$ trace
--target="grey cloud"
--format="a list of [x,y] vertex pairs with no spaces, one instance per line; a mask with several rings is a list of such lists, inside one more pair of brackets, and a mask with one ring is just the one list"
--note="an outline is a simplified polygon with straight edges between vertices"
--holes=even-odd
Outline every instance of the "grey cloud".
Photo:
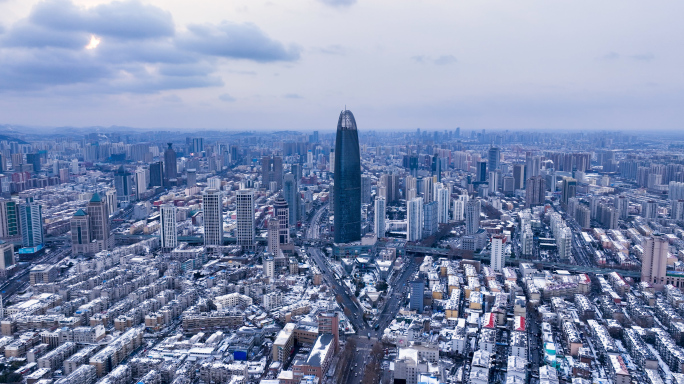
[[288,93],[283,96],[284,98],[293,99],[302,99],[303,97],[301,95],[293,93]]
[[422,55],[418,55],[411,57],[412,60],[418,63],[424,63],[426,59],[426,57]]
[[4,47],[21,47],[36,48],[55,47],[74,50],[83,48],[88,43],[90,36],[84,33],[75,33],[71,31],[53,30],[40,25],[33,24],[22,20],[12,27],[4,36],[0,37],[0,41]]
[[112,77],[113,70],[92,58],[83,58],[69,51],[59,50],[43,50],[45,51],[21,52],[11,56],[7,55],[0,56],[0,90],[37,90],[49,86],[94,82]]
[[446,65],[455,63],[458,60],[452,55],[442,55],[433,62],[437,65]]
[[138,1],[127,1],[121,2],[117,1],[85,9],[77,6],[69,0],[50,0],[38,4],[33,10],[29,18],[32,23],[56,30],[93,33],[98,35],[126,39],[141,39],[173,36],[175,28],[171,14],[157,7],[145,5]]
[[230,95],[228,94],[223,94],[219,96],[219,99],[226,102],[232,102],[236,101],[236,99]]
[[179,37],[177,41],[178,46],[184,49],[207,55],[237,59],[247,59],[262,62],[285,61],[293,61],[300,58],[300,48],[293,46],[286,48],[283,44],[268,37],[255,25],[250,23],[242,24],[224,22],[219,25],[194,25],[188,26],[188,32]]
[[[160,8],[144,5],[137,1],[114,2],[86,9],[77,6],[68,0],[47,0],[36,5],[26,19],[17,22],[0,35],[0,91],[40,91],[55,87],[87,91],[91,93],[151,93],[164,90],[220,86],[224,83],[215,73],[220,62],[217,58],[244,59],[260,62],[291,61],[299,58],[300,48],[286,46],[270,38],[253,24],[237,24],[225,22],[219,25],[190,26],[187,32],[177,35],[170,14]],[[102,38],[97,49],[85,50],[92,33]]]
[[357,0],[318,0],[322,3],[330,6],[341,7],[347,7],[352,5],[356,3]]

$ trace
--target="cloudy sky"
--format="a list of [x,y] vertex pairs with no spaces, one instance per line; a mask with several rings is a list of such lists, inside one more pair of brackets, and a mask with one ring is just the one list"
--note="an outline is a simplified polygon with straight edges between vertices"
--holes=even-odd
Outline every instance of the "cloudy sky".
[[0,124],[43,126],[123,125],[144,128],[267,130],[296,129],[334,129],[339,112],[346,105],[355,114],[359,129],[397,130],[432,129],[468,129],[601,130],[675,130],[684,128],[684,1],[649,2],[628,0],[515,0],[151,0],[129,1],[89,0],[0,0]]

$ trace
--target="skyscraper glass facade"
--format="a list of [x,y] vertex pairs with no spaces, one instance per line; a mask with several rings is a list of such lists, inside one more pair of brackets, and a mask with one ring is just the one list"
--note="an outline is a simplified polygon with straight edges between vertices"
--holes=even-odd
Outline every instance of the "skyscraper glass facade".
[[340,115],[337,128],[335,148],[334,193],[334,238],[336,243],[347,243],[360,240],[361,236],[361,174],[359,145],[357,127],[353,114],[348,110],[343,110]]

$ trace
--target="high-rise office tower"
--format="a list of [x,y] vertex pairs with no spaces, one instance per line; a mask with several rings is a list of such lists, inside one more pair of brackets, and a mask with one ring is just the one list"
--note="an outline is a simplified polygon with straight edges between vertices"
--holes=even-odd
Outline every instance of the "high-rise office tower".
[[268,186],[270,185],[270,182],[275,181],[277,184],[277,188],[281,190],[283,183],[283,162],[282,157],[278,156],[263,156],[261,161],[262,171],[262,181],[263,185]]
[[110,215],[114,214],[118,209],[118,203],[117,192],[115,188],[110,188],[105,191],[105,200],[107,203],[108,210]]
[[382,197],[376,197],[375,202],[375,215],[374,219],[375,233],[378,238],[381,238],[385,236],[385,232],[386,226],[385,227],[386,205],[386,200]]
[[438,214],[437,219],[439,224],[444,224],[449,222],[449,211],[451,206],[450,202],[451,198],[448,188],[441,188],[437,189],[437,196]]
[[174,204],[164,204],[160,206],[160,230],[161,248],[165,250],[170,250],[177,247],[177,210]]
[[114,175],[114,185],[116,189],[117,193],[117,197],[120,202],[127,204],[131,201],[131,197],[133,193],[133,181],[131,173],[126,171],[122,165]]
[[481,161],[477,161],[476,166],[476,182],[486,182],[487,180],[487,162],[482,160]]
[[497,147],[492,147],[489,149],[488,156],[489,172],[493,172],[499,170],[500,168],[500,149]]
[[423,198],[419,197],[406,202],[407,204],[407,241],[418,241],[422,239],[423,227],[423,207],[424,205]]
[[268,233],[268,251],[273,255],[278,255],[280,250],[279,227],[279,220],[274,217],[269,219],[267,223]]
[[667,258],[669,250],[669,243],[666,237],[661,235],[654,235],[647,238],[643,245],[644,251],[642,259],[641,281],[656,284],[664,284],[665,282],[667,263]]
[[149,182],[149,170],[142,167],[136,169],[135,175],[135,179],[137,199],[140,200],[141,196],[146,192]]
[[164,185],[163,180],[164,182],[163,162],[159,161],[160,162],[155,162],[150,164],[149,169],[150,177],[150,181],[149,185],[152,187],[159,187]]
[[237,235],[237,245],[241,246],[245,249],[250,250],[254,250],[255,246],[255,233],[254,210],[254,189],[242,189],[237,192],[236,203]]
[[[0,271],[3,271],[6,275],[6,270],[16,263],[14,255],[14,244],[7,242],[0,242]],[[0,296],[0,316],[4,317],[4,311],[2,301],[2,296]]]
[[466,235],[470,235],[475,234],[479,230],[480,226],[480,211],[481,205],[480,200],[476,199],[468,200],[465,205],[466,227]]
[[187,187],[190,188],[195,186],[196,185],[197,171],[196,169],[188,169],[187,172]]
[[572,178],[566,177],[563,180],[562,189],[561,202],[564,208],[566,207],[569,199],[576,196],[577,180]]
[[409,172],[412,177],[417,178],[419,166],[418,165],[418,156],[412,155],[410,155],[408,160],[409,162]]
[[380,185],[384,187],[385,192],[384,196],[382,196],[386,198],[387,203],[392,203],[399,199],[399,179],[397,175],[393,174],[384,174],[380,176]]
[[294,176],[295,181],[297,184],[297,186],[299,186],[302,178],[303,176],[302,169],[302,165],[298,163],[296,163],[291,165],[291,172]]
[[99,193],[94,193],[87,206],[86,211],[90,221],[91,241],[92,252],[95,253],[105,250],[111,250],[114,245],[114,239],[111,237],[110,232],[109,211],[106,200],[102,199]]
[[438,228],[438,201],[432,201],[432,202],[424,204],[423,215],[423,237],[429,237],[433,235],[437,232]]
[[279,244],[286,244],[290,242],[289,229],[289,207],[287,202],[284,198],[282,194],[279,194],[276,199],[274,203],[274,214],[277,219],[279,223]]
[[545,204],[546,183],[546,179],[542,176],[535,176],[527,179],[526,194],[526,206],[529,207],[541,205]]
[[204,147],[203,138],[194,138],[192,139],[191,152],[196,155],[199,154],[204,151]]
[[202,199],[204,222],[204,246],[213,250],[223,245],[223,222],[222,199],[221,193],[217,190],[213,189],[206,189],[203,194]]
[[172,143],[167,143],[168,147],[164,153],[164,163],[165,177],[166,185],[170,185],[172,180],[174,180],[174,184],[178,176],[177,171],[177,157],[175,152],[172,147]]
[[491,255],[490,266],[494,271],[501,272],[505,266],[504,261],[504,256],[503,249],[506,237],[502,235],[495,235],[492,237],[491,248]]
[[360,155],[357,126],[353,114],[347,110],[343,110],[340,115],[337,128],[335,148],[336,153],[334,179],[334,242],[339,243],[347,243],[361,240],[361,178]]
[[410,294],[409,309],[417,311],[418,313],[422,313],[424,308],[423,304],[424,296],[425,284],[424,279],[420,278],[410,282]]
[[90,245],[91,239],[90,221],[87,214],[83,209],[78,209],[70,220],[70,229],[72,240],[72,253],[75,255],[92,253]]
[[20,234],[20,229],[18,207],[17,201],[12,200],[2,199],[0,202],[0,238],[3,239],[17,238]]
[[499,180],[500,172],[498,171],[491,171],[488,176],[489,192],[493,194],[494,193],[496,193],[499,189]]
[[362,175],[361,178],[361,188],[362,204],[370,204],[371,202],[371,177],[368,175]]
[[433,178],[435,178],[437,182],[441,182],[442,164],[441,159],[436,155],[435,154],[432,158],[432,163],[431,167],[432,173]]
[[525,168],[525,164],[514,164],[513,169],[513,190],[517,190],[524,189]]
[[289,225],[293,227],[296,226],[300,216],[300,202],[301,198],[298,189],[297,183],[295,177],[292,173],[289,173],[284,176],[283,189],[283,196],[288,205],[289,211]]
[[41,170],[41,161],[40,154],[36,153],[30,153],[26,155],[27,162],[25,163],[32,165],[32,171],[36,173],[40,172]]
[[28,197],[19,207],[22,242],[22,246],[25,248],[34,248],[41,247],[44,243],[44,234],[42,212],[42,206],[34,201],[33,197]]

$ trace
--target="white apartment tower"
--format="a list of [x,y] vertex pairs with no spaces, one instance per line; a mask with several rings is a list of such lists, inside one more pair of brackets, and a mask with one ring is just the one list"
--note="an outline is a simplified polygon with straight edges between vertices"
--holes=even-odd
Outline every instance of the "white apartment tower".
[[278,255],[280,250],[279,225],[279,220],[276,218],[270,218],[268,221],[268,252],[274,255]]
[[655,235],[654,236],[648,237],[643,245],[644,251],[642,259],[641,281],[656,284],[664,284],[665,282],[667,263],[667,258],[669,250],[669,242],[665,236]]
[[249,250],[253,250],[255,246],[255,233],[254,210],[254,189],[240,189],[237,194],[237,199],[236,203],[237,207],[237,211],[236,215],[237,219],[237,245],[241,246],[245,249]]
[[454,200],[453,207],[453,217],[454,221],[461,221],[465,220],[465,205],[468,200],[468,195],[458,195],[458,199]]
[[274,259],[272,255],[264,255],[263,262],[263,269],[264,275],[270,279],[273,279],[275,276],[275,264]]
[[501,235],[496,235],[492,237],[491,248],[491,255],[490,266],[494,271],[501,272],[504,267],[504,254],[503,249],[505,241],[505,236]]
[[480,204],[481,204],[479,200],[468,200],[465,205],[466,230],[466,234],[469,235],[475,234],[479,230],[480,224]]
[[223,245],[223,223],[222,200],[221,193],[215,189],[206,189],[203,194],[203,198],[202,202],[203,206],[204,224],[204,242],[206,248],[215,248]]
[[375,202],[375,215],[374,220],[376,238],[380,238],[384,237],[386,228],[385,224],[386,210],[386,202],[384,197],[376,197]]
[[423,198],[419,197],[407,202],[407,241],[417,241],[422,239],[423,223]]
[[164,204],[160,206],[160,232],[161,248],[167,250],[173,249],[177,247],[177,223],[176,225],[177,209],[173,204]]
[[210,189],[221,190],[221,178],[217,176],[213,176],[215,177],[208,178],[207,181],[207,187]]
[[437,194],[436,192],[437,197],[438,207],[438,223],[442,224],[449,223],[450,195],[450,191],[446,188],[441,188],[437,189]]

